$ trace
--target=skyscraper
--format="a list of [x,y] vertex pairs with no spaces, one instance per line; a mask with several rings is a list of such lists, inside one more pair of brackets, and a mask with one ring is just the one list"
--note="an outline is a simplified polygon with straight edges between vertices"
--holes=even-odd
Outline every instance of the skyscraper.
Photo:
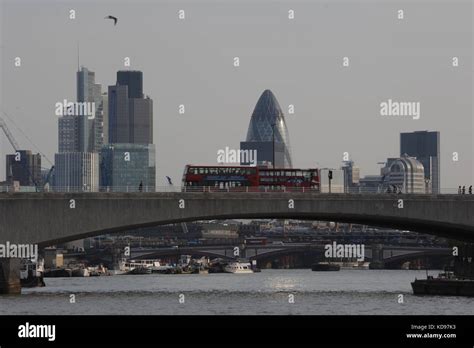
[[249,125],[246,141],[241,143],[241,150],[257,150],[257,162],[260,164],[271,162],[277,167],[292,168],[291,150],[288,131],[283,113],[277,99],[271,91],[267,89],[261,95],[254,109]]
[[[91,114],[82,113],[67,114],[60,117],[58,121],[58,139],[59,151],[55,156],[55,169],[54,184],[55,190],[60,191],[69,190],[94,191],[98,191],[99,175],[99,157],[98,153],[102,147],[104,142],[104,132],[103,127],[104,123],[103,102],[101,90],[101,85],[95,83],[95,73],[82,66],[76,73],[77,104],[83,104],[87,103],[94,107]],[[83,111],[89,108],[82,108]]]
[[141,71],[118,71],[117,76],[117,84],[108,88],[108,136],[109,144],[102,147],[100,162],[101,174],[100,185],[103,190],[112,191],[154,191],[156,170],[155,157],[155,147],[153,143],[153,103],[151,99],[143,94],[143,75]]
[[143,75],[141,71],[119,71],[117,74],[117,84],[113,86],[109,86],[108,98],[109,102],[108,112],[109,118],[108,122],[109,130],[109,143],[113,144],[118,143],[153,144],[153,101],[148,97],[144,97],[143,90]]
[[440,133],[436,131],[417,131],[409,133],[400,133],[400,156],[407,155],[413,157],[420,161],[424,168],[424,178],[429,184],[432,193],[440,193],[441,186],[440,185]]
[[81,68],[77,73],[77,102],[83,102],[94,103],[95,107],[94,115],[75,115],[79,124],[79,151],[84,152],[99,152],[103,144],[103,102],[101,90],[101,85],[95,83],[95,73],[82,66]]
[[79,126],[78,117],[73,115],[67,115],[61,116],[58,120],[58,141],[59,153],[68,152],[79,152],[80,148],[80,133]]
[[129,108],[128,87],[125,85],[116,85],[108,87],[108,99],[109,105],[108,109],[109,117],[109,124],[108,122],[109,130],[109,143],[130,143],[130,123]]
[[140,99],[144,97],[143,92],[143,73],[140,71],[123,70],[125,71],[117,71],[117,85],[123,85],[128,87],[128,98],[138,98]]

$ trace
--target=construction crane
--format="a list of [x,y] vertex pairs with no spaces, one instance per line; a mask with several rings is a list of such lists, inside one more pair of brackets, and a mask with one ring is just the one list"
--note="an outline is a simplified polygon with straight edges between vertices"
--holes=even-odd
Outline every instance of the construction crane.
[[19,147],[13,136],[7,126],[4,120],[0,117],[0,126],[3,130],[7,138],[14,149],[15,151],[19,151]]
[[[9,129],[5,121],[0,117],[0,126],[2,129],[14,150],[16,152],[20,151],[20,148]],[[30,179],[31,179],[35,186],[36,191],[38,191],[38,183],[36,182],[27,165],[24,168],[27,172]],[[54,166],[53,166],[48,174],[48,188],[49,186],[49,182],[51,174],[54,168]]]
[[[53,177],[54,173],[55,166],[53,165],[49,170],[44,183],[43,188],[45,192],[49,192],[50,190],[52,175]],[[44,169],[48,169],[46,168],[41,168]]]

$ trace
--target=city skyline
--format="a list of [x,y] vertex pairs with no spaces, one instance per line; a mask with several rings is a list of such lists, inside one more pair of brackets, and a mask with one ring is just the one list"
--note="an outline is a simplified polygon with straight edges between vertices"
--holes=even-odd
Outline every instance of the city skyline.
[[[77,43],[79,39],[81,64],[96,72],[96,81],[104,86],[112,85],[115,72],[123,69],[123,57],[131,56],[131,70],[142,70],[146,76],[146,91],[155,102],[154,125],[158,186],[166,185],[165,176],[169,176],[178,183],[185,164],[216,164],[216,150],[226,147],[238,148],[245,135],[255,101],[264,89],[270,89],[277,95],[287,121],[292,145],[294,167],[341,167],[345,151],[360,168],[362,176],[379,173],[378,162],[399,155],[399,133],[423,130],[436,130],[442,133],[443,142],[441,148],[442,186],[452,188],[472,182],[472,137],[470,72],[462,64],[454,74],[449,60],[418,60],[416,47],[410,52],[410,64],[390,46],[380,41],[388,55],[381,64],[373,57],[382,57],[368,44],[384,35],[371,32],[367,38],[361,35],[360,49],[338,31],[326,40],[319,30],[326,26],[331,28],[342,20],[355,27],[356,32],[367,34],[367,28],[352,17],[321,8],[318,4],[297,7],[296,23],[303,23],[283,32],[291,45],[281,54],[282,40],[267,34],[276,30],[287,9],[285,5],[264,6],[257,4],[247,18],[248,7],[234,4],[235,17],[229,18],[229,13],[219,6],[206,15],[206,9],[185,5],[193,15],[181,24],[175,15],[175,7],[169,4],[149,5],[150,14],[160,19],[160,24],[143,33],[145,39],[153,37],[160,50],[134,42],[130,38],[139,32],[138,12],[117,6],[117,14],[124,20],[116,29],[94,20],[87,28],[80,24],[81,16],[74,23],[57,15],[40,15],[42,23],[49,17],[51,24],[41,27],[37,34],[45,37],[34,64],[46,64],[53,57],[59,57],[53,48],[59,42],[70,47],[62,52],[55,68],[57,72],[46,79],[42,70],[33,71],[25,45],[31,42],[31,49],[36,48],[30,32],[19,27],[21,11],[34,11],[34,5],[24,8],[20,3],[6,3],[10,15],[5,20],[5,35],[2,66],[3,74],[3,108],[50,160],[57,146],[51,133],[57,120],[52,111],[55,102],[74,96],[72,73],[76,65]],[[434,57],[450,57],[455,50],[463,63],[471,55],[463,45],[470,36],[461,19],[445,23],[456,33],[456,39],[442,48],[430,40],[434,37],[420,29],[425,25],[435,26],[431,21],[414,24],[410,27],[428,44],[423,49]],[[421,100],[421,119],[384,118],[379,115],[379,104],[389,99]],[[446,8],[440,5],[433,8],[433,18],[462,16],[460,8]],[[80,5],[77,13],[95,18],[105,5],[90,6]],[[212,34],[204,39],[203,34],[223,18],[230,19],[219,34]],[[24,148],[38,152],[11,123],[10,128]],[[16,70],[10,65],[17,52],[24,52],[22,68]],[[49,81],[49,87],[32,94],[37,81]],[[231,39],[219,50],[215,43],[223,34]],[[1,157],[11,152],[8,142],[2,137]],[[100,32],[100,40],[83,41],[82,36]],[[351,59],[351,66],[344,71],[341,58],[347,54]],[[263,21],[268,25],[252,38],[253,29]],[[175,32],[160,36],[154,35],[165,27],[172,27]],[[55,33],[53,24],[59,21],[64,27],[63,33]],[[332,25],[325,19],[319,25],[314,18],[324,18],[323,14],[336,21]],[[18,90],[21,80],[29,102],[25,104],[23,96]],[[241,56],[241,65],[238,69],[232,65],[234,56]],[[317,50],[303,44],[305,39],[319,44]],[[7,33],[17,30],[15,43],[7,38]],[[454,151],[459,151],[460,160],[454,163],[451,158]],[[395,21],[383,30],[385,34],[397,27]],[[357,55],[370,59],[371,65],[367,66]],[[355,8],[353,13],[365,18],[366,14]],[[302,12],[306,8],[313,9],[312,17]],[[288,114],[289,104],[294,105],[295,114]],[[179,105],[185,105],[185,114],[179,114]],[[415,41],[399,33],[408,44]],[[106,52],[97,48],[107,41]],[[0,174],[3,179],[5,169],[2,160]],[[413,4],[411,10],[417,12],[422,8]],[[348,49],[332,44],[338,40]],[[376,8],[372,11],[380,14],[385,8]],[[66,34],[74,40],[61,41]],[[373,74],[383,68],[384,74]],[[243,17],[248,25],[240,25]],[[59,5],[65,12],[69,7]],[[311,28],[307,34],[302,27]]]
[[[55,154],[56,177],[58,181],[56,185],[60,190],[70,186],[80,188],[82,184],[73,185],[65,184],[60,175],[72,175],[78,183],[81,179],[69,170],[58,168],[64,166],[63,162],[67,160],[67,169],[76,162],[94,173],[94,178],[85,178],[87,188],[95,191],[102,187],[112,187],[112,174],[120,184],[117,190],[133,188],[123,179],[119,179],[117,163],[122,161],[122,152],[128,149],[126,145],[138,144],[153,145],[153,128],[148,126],[153,124],[153,111],[152,100],[143,93],[143,72],[138,70],[117,70],[117,83],[108,87],[108,92],[102,93],[100,84],[95,83],[95,72],[81,65],[77,73],[77,102],[94,102],[98,106],[95,110],[95,117],[91,120],[85,115],[62,116],[58,119],[59,133],[59,153]],[[253,142],[272,142],[272,131],[268,126],[277,126],[275,133],[275,154],[277,161],[277,168],[291,167],[291,147],[289,143],[289,133],[286,126],[284,114],[274,94],[269,89],[265,89],[258,99],[251,117],[245,141],[240,143],[241,148],[250,149]],[[425,178],[436,181],[431,192],[436,193],[440,190],[439,182],[440,174],[439,156],[440,150],[440,131],[426,131],[400,132],[400,159],[407,155],[419,160],[425,168]],[[143,165],[147,190],[155,186],[149,180],[157,175],[154,160],[149,165],[142,158],[134,166],[135,175],[140,171],[139,166]],[[150,103],[150,109],[136,109],[132,102],[142,101]],[[132,152],[141,151],[149,152],[155,156],[155,149],[132,145],[138,148],[130,148]],[[391,162],[399,157],[387,158],[386,167],[380,167],[381,172],[391,166]],[[109,140],[104,141],[104,120],[108,125]],[[354,160],[350,159],[342,161],[340,166],[332,167],[342,171],[345,163]],[[108,113],[102,114],[103,104],[108,102]],[[108,159],[111,168],[107,169],[102,160]],[[96,139],[101,139],[104,144],[98,147]],[[123,120],[118,122],[115,115],[122,115]],[[115,147],[120,148],[120,152],[113,155]],[[6,159],[13,158],[14,154],[8,154]],[[70,159],[71,151],[77,154]],[[72,128],[69,132],[61,128]],[[259,145],[258,153],[264,149]],[[61,158],[62,151],[67,158]],[[278,160],[285,164],[278,165]],[[131,176],[128,181],[135,181]],[[149,172],[153,166],[154,173]],[[110,94],[118,96],[110,98]],[[371,172],[368,177],[375,176]],[[128,100],[125,104],[121,99]],[[96,129],[98,123],[100,131]],[[82,164],[84,160],[88,165]],[[271,162],[270,156],[267,160]],[[426,164],[430,165],[428,170]],[[125,176],[130,176],[131,172]]]

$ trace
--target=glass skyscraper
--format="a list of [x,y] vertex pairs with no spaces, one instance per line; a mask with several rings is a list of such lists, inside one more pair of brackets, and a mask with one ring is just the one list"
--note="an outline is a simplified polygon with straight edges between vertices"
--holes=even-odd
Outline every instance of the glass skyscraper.
[[[241,150],[257,150],[257,156],[258,164],[269,162],[273,163],[273,158],[275,158],[275,167],[292,168],[291,150],[288,130],[286,124],[283,112],[274,94],[269,90],[265,90],[260,97],[253,111],[248,129],[246,141],[241,143]],[[275,146],[273,149],[273,133],[274,132]]]
[[75,115],[79,123],[79,143],[80,149],[77,151],[86,152],[99,152],[103,144],[103,124],[104,122],[102,108],[103,110],[103,102],[101,90],[101,84],[95,83],[95,73],[82,66],[81,69],[77,73],[77,102],[87,102],[95,104],[95,112],[94,117],[90,117],[90,115]]
[[99,182],[99,157],[98,153],[102,147],[104,142],[103,127],[104,122],[103,105],[103,100],[100,84],[95,83],[95,73],[89,70],[85,67],[81,67],[76,74],[76,81],[77,103],[90,103],[91,107],[93,102],[95,107],[93,111],[93,115],[88,115],[83,113],[67,114],[60,117],[58,121],[58,142],[59,152],[55,154],[54,187],[56,191],[97,191]]
[[155,146],[153,142],[153,103],[151,99],[143,94],[143,75],[141,71],[118,71],[116,85],[108,87],[108,107],[106,111],[108,115],[108,136],[109,144],[102,147],[100,163],[100,182],[101,190],[119,192],[155,191],[156,166],[155,161]]

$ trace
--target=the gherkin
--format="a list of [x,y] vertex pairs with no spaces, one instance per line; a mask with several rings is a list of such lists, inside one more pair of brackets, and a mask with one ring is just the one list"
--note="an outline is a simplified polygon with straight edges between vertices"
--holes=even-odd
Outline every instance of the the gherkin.
[[279,148],[283,147],[283,163],[276,163],[278,167],[281,166],[288,168],[292,168],[291,150],[289,136],[283,112],[275,96],[271,91],[267,89],[261,95],[256,105],[251,118],[246,138],[246,142],[272,142],[273,133],[272,126],[274,124],[275,138],[275,145]]

